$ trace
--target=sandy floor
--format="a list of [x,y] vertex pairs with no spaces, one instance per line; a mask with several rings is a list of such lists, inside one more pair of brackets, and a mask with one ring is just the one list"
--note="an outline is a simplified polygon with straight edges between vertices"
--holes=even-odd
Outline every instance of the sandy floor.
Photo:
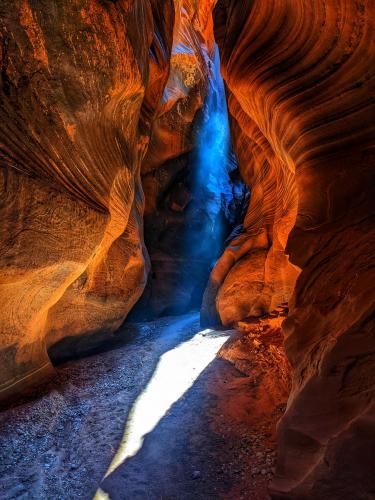
[[[196,313],[176,318],[165,318],[154,322],[124,326],[119,334],[122,340],[116,349],[64,364],[57,369],[57,379],[36,399],[0,413],[0,499],[73,499],[77,498],[144,499],[265,499],[274,461],[274,425],[279,417],[275,406],[272,418],[262,421],[253,406],[257,404],[259,384],[246,370],[239,371],[233,363],[214,356],[232,332],[201,331]],[[237,350],[229,350],[232,357]]]

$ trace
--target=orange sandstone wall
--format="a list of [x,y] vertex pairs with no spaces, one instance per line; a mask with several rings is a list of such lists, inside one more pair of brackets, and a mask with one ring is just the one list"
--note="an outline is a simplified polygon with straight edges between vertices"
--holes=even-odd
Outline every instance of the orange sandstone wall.
[[[275,498],[315,499],[320,498],[371,498],[375,491],[375,407],[375,326],[374,319],[375,277],[373,259],[375,249],[374,136],[374,40],[375,4],[369,0],[255,0],[251,1],[219,0],[215,12],[216,37],[221,49],[222,71],[227,85],[233,136],[243,176],[252,188],[252,198],[245,224],[245,231],[225,253],[211,277],[211,290],[219,290],[215,304],[223,321],[228,323],[250,314],[266,312],[288,295],[292,287],[290,267],[283,252],[289,255],[290,262],[301,270],[290,304],[290,313],[283,326],[287,354],[293,368],[293,385],[286,413],[279,425],[279,459],[272,490]],[[236,300],[236,289],[240,291],[240,305]]]
[[0,58],[1,68],[0,101],[0,316],[0,399],[44,378],[52,370],[46,348],[64,338],[103,331],[112,332],[119,326],[142,292],[146,279],[148,265],[142,237],[143,196],[139,171],[148,145],[153,120],[168,77],[174,17],[172,0],[76,0],[67,2],[53,1],[3,0],[1,4]]

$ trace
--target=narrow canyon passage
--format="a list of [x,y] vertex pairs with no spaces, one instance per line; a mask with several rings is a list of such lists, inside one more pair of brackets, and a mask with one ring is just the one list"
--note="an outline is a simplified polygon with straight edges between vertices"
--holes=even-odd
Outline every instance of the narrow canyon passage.
[[110,499],[341,500],[375,500],[375,91],[375,0],[0,0],[0,500]]
[[[125,325],[115,337],[112,350],[64,364],[57,369],[57,379],[41,394],[30,401],[0,414],[0,471],[1,483],[0,498],[65,499],[77,498],[150,499],[265,498],[274,462],[274,438],[271,419],[260,424],[253,418],[256,401],[254,377],[239,370],[224,357],[215,357],[230,337],[237,337],[234,331],[201,329],[196,312],[179,317],[162,319],[148,323]],[[237,407],[239,400],[242,406],[240,413]]]

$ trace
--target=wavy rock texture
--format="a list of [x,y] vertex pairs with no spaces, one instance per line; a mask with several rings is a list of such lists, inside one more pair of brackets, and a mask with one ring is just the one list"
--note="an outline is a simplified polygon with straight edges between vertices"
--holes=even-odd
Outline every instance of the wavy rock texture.
[[[370,1],[332,0],[302,0],[237,2],[233,0],[219,0],[215,12],[216,37],[221,48],[222,70],[228,88],[233,137],[243,177],[252,188],[252,197],[243,234],[230,245],[212,275],[211,291],[219,289],[217,307],[225,323],[246,315],[271,310],[273,302],[282,300],[282,290],[289,292],[293,284],[284,249],[293,264],[302,270],[290,303],[290,313],[284,324],[287,354],[293,368],[293,385],[286,413],[279,424],[279,459],[272,490],[275,498],[313,499],[318,498],[372,498],[375,491],[374,438],[375,434],[374,391],[375,383],[374,290],[374,154],[374,34],[375,4]],[[230,292],[250,276],[261,283],[238,305]]]
[[[204,298],[202,310],[202,322],[206,324],[215,323],[217,315],[225,326],[250,316],[260,316],[275,309],[281,304],[287,301],[292,292],[299,270],[290,263],[285,251],[288,236],[295,222],[297,211],[297,195],[293,165],[272,138],[272,110],[266,115],[260,85],[257,81],[257,72],[261,70],[255,63],[251,68],[241,56],[241,51],[248,53],[256,51],[256,45],[251,38],[241,39],[235,44],[232,32],[237,34],[241,7],[224,6],[219,2],[216,11],[216,37],[221,49],[222,70],[227,87],[228,106],[231,117],[232,136],[242,178],[251,189],[251,199],[243,224],[243,231],[234,238],[217,263],[211,274]],[[256,287],[251,290],[242,286],[244,267],[244,263],[239,261],[245,257],[248,262],[248,273],[255,273]],[[239,16],[229,26],[223,25],[233,9]],[[263,253],[263,259],[252,258],[252,252]],[[250,3],[243,10],[250,10]]]
[[[214,1],[197,2],[190,0],[175,0],[176,19],[174,28],[170,75],[163,95],[146,157],[142,165],[142,178],[145,197],[145,242],[151,258],[152,272],[144,295],[130,315],[132,319],[150,319],[165,314],[185,313],[194,307],[199,309],[211,266],[222,250],[224,239],[234,226],[240,223],[243,206],[249,196],[238,173],[237,163],[234,155],[224,153],[215,161],[221,165],[215,173],[216,185],[209,188],[199,185],[199,172],[209,161],[209,151],[202,153],[199,146],[206,122],[217,113],[220,104],[225,102],[224,90],[218,77],[220,64],[215,49],[212,14]],[[215,133],[207,132],[207,143],[220,131],[215,129]],[[203,155],[203,163],[198,159]]]
[[[1,200],[0,294],[1,306],[0,399],[44,378],[52,371],[46,348],[66,339],[114,332],[140,296],[145,284],[148,264],[143,242],[141,173],[146,197],[146,224],[150,227],[151,257],[166,263],[160,279],[178,278],[179,266],[176,234],[189,220],[190,189],[186,180],[196,125],[205,118],[204,102],[213,79],[214,43],[210,13],[216,2],[174,1],[178,16],[173,26],[173,0],[95,0],[53,1],[3,0],[1,4],[0,172]],[[215,9],[215,37],[220,47],[234,146],[242,178],[251,189],[251,200],[240,232],[233,232],[230,244],[213,270],[204,298],[202,321],[209,323],[219,318],[225,324],[270,312],[289,300],[290,312],[283,326],[287,354],[294,372],[287,410],[279,425],[279,459],[271,494],[276,498],[314,499],[319,498],[372,498],[374,494],[375,359],[374,276],[374,114],[373,69],[375,4],[370,0],[218,0]],[[231,214],[239,214],[247,196],[234,167],[229,166],[223,192],[232,187],[216,215],[234,220]],[[191,305],[191,290],[179,302]],[[159,312],[166,312],[164,298]]]
[[43,1],[36,2],[3,0],[0,7],[1,21],[0,157],[1,205],[0,301],[1,306],[0,399],[46,376],[52,370],[46,348],[64,337],[114,331],[141,294],[146,280],[147,266],[142,235],[143,198],[140,177],[140,167],[149,139],[152,122],[168,76],[173,24],[173,3],[161,0],[121,1],[76,0],[71,2]]

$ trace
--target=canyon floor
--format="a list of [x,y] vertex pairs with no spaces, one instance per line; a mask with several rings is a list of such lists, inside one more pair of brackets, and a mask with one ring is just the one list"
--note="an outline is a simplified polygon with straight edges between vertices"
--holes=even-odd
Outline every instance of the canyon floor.
[[[284,408],[278,399],[272,398],[265,405],[263,396],[258,395],[263,383],[251,359],[243,359],[238,344],[239,333],[234,331],[201,330],[197,312],[175,318],[165,318],[149,323],[124,325],[117,334],[115,344],[106,352],[67,362],[57,367],[57,377],[41,392],[0,414],[0,499],[70,499],[74,498],[119,499],[265,499],[275,460],[275,425]],[[262,356],[262,346],[255,340],[254,356]]]

